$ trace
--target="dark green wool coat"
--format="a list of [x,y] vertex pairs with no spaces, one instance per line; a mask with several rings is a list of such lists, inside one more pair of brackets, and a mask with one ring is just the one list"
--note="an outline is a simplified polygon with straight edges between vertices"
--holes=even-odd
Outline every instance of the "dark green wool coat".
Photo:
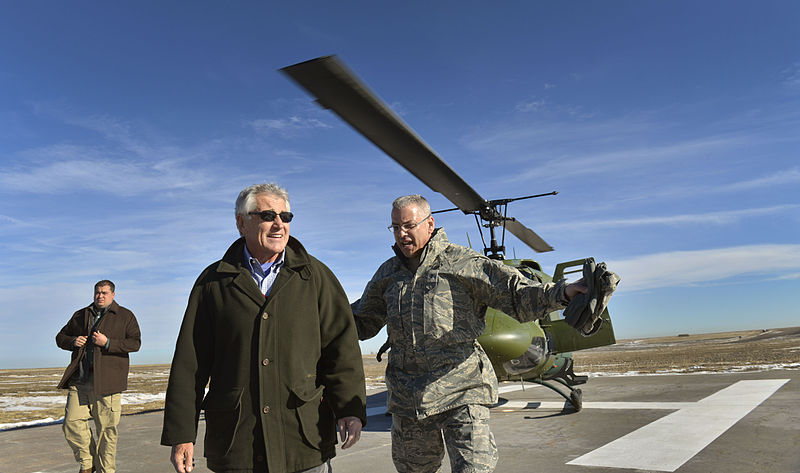
[[307,253],[299,241],[290,236],[283,265],[267,299],[261,293],[246,266],[243,255],[244,240],[240,238],[228,250],[222,259],[204,270],[193,287],[178,338],[167,390],[161,444],[172,445],[195,441],[200,410],[204,410],[206,424],[205,455],[212,470],[252,469],[266,460],[271,473],[293,472],[317,466],[335,455],[336,419],[348,416],[366,417],[363,365],[354,322],[347,298],[337,279],[326,266]]
[[[127,390],[127,380],[129,369],[129,353],[138,351],[141,345],[140,329],[133,313],[126,308],[119,305],[116,301],[112,301],[107,310],[98,323],[97,330],[109,338],[108,348],[95,346],[93,350],[93,389],[95,395],[102,396],[118,393]],[[78,371],[80,362],[85,355],[87,344],[79,348],[74,348],[74,340],[79,336],[89,336],[91,328],[92,311],[91,305],[75,312],[67,323],[56,336],[56,343],[61,348],[72,352],[71,361],[58,384],[58,388],[67,389],[71,377]]]

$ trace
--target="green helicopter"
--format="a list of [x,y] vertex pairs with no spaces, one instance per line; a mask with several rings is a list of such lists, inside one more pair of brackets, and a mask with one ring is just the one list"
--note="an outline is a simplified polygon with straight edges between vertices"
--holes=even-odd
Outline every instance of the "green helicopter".
[[[326,56],[283,68],[283,72],[314,96],[321,106],[332,111],[433,190],[440,193],[454,204],[456,208],[434,211],[438,213],[457,210],[474,215],[484,244],[484,253],[518,269],[525,276],[540,282],[548,282],[582,270],[584,259],[557,264],[553,276],[545,274],[538,262],[528,259],[505,259],[503,241],[507,230],[537,252],[553,251],[552,247],[533,231],[507,215],[508,204],[513,201],[558,194],[553,192],[509,199],[485,200],[444,162],[430,147],[351,71],[335,56]],[[574,374],[572,352],[616,343],[612,324],[607,308],[602,312],[600,329],[588,337],[568,325],[558,310],[544,319],[522,323],[496,309],[488,308],[485,317],[486,328],[478,340],[487,354],[500,381],[528,381],[548,387],[562,396],[578,411],[582,409],[582,392],[576,386],[587,382],[587,377]],[[488,228],[491,242],[486,244],[481,227]],[[501,242],[496,241],[496,228],[502,228]]]
[[[500,381],[516,380],[533,382],[552,389],[570,402],[578,412],[582,407],[582,392],[576,385],[585,384],[587,377],[574,374],[572,352],[616,343],[613,327],[607,307],[601,316],[603,322],[599,330],[589,337],[585,337],[566,323],[559,310],[552,312],[544,319],[523,323],[498,310],[489,307],[486,313],[486,327],[478,340],[487,354]],[[540,282],[562,279],[568,273],[581,271],[583,259],[558,264],[552,277],[544,273],[537,262],[529,259],[508,259],[503,262],[513,266],[526,276]],[[579,271],[564,271],[577,266]]]

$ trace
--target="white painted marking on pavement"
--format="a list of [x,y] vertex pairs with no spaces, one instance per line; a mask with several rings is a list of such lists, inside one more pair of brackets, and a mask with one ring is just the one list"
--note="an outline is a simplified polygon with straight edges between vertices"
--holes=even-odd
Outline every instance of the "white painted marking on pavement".
[[[582,409],[618,409],[623,410],[627,409],[656,410],[676,410],[684,408],[694,404],[690,402],[585,402]],[[544,401],[540,402],[528,401],[511,401],[501,398],[500,401],[493,409],[501,411],[507,411],[541,409],[552,409],[561,410],[565,407],[566,401]],[[534,388],[541,388],[542,386],[535,384],[526,384],[524,388],[518,384],[500,386],[499,391],[501,394]],[[367,407],[367,417],[384,415],[387,412],[385,406]]]
[[[630,410],[677,410],[692,406],[694,402],[589,402],[582,405],[583,409],[607,409]],[[563,409],[566,403],[559,401],[540,402],[518,401],[506,401],[494,406],[493,409],[503,410],[536,409]]]
[[[520,384],[513,384],[499,387],[499,393],[504,393],[530,389],[541,387],[540,385],[531,383],[526,383],[524,386]],[[367,417],[383,415],[386,413],[386,406],[382,406],[378,407],[367,407]],[[564,406],[562,402],[558,407],[549,407],[552,408],[556,408],[560,409]]]
[[500,394],[521,390],[525,390],[537,388],[542,388],[543,386],[533,383],[529,383],[524,385],[516,384],[500,386],[498,390]]
[[552,401],[548,402],[511,401],[504,402],[502,399],[500,403],[492,407],[493,410],[506,411],[533,409],[555,409],[560,410],[564,408],[565,402]]
[[740,381],[701,400],[685,407],[567,463],[572,465],[596,466],[673,472],[773,394],[790,379],[776,379],[774,380],[750,380]]
[[[605,409],[628,410],[677,410],[689,407],[695,404],[691,402],[589,402],[583,404],[583,409]],[[562,410],[566,403],[562,401],[544,401],[540,402],[528,401],[509,401],[503,402],[502,399],[500,404],[493,406],[492,410],[505,411],[541,409],[549,409]],[[384,406],[367,408],[367,417],[383,415],[387,412]]]

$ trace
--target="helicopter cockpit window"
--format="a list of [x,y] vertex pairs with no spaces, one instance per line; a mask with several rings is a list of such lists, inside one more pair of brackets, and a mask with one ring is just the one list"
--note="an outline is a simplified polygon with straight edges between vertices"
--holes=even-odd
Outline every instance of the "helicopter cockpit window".
[[520,375],[535,368],[545,361],[548,352],[547,347],[547,340],[543,337],[534,337],[531,344],[526,351],[521,356],[503,363],[503,367],[509,375]]

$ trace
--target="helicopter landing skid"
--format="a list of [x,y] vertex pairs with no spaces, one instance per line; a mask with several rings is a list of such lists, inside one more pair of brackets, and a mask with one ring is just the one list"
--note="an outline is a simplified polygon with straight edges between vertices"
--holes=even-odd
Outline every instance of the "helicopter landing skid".
[[588,376],[584,375],[577,375],[574,373],[572,360],[570,358],[570,362],[568,368],[559,373],[554,379],[561,382],[562,377],[568,387],[569,387],[581,384],[585,384],[588,380]]
[[540,378],[536,379],[531,379],[528,381],[541,385],[550,389],[557,393],[570,403],[572,405],[576,412],[581,411],[582,407],[582,393],[581,389],[572,387],[565,382],[558,378],[555,378],[556,381],[563,385],[569,390],[569,395],[556,386],[545,381]]

